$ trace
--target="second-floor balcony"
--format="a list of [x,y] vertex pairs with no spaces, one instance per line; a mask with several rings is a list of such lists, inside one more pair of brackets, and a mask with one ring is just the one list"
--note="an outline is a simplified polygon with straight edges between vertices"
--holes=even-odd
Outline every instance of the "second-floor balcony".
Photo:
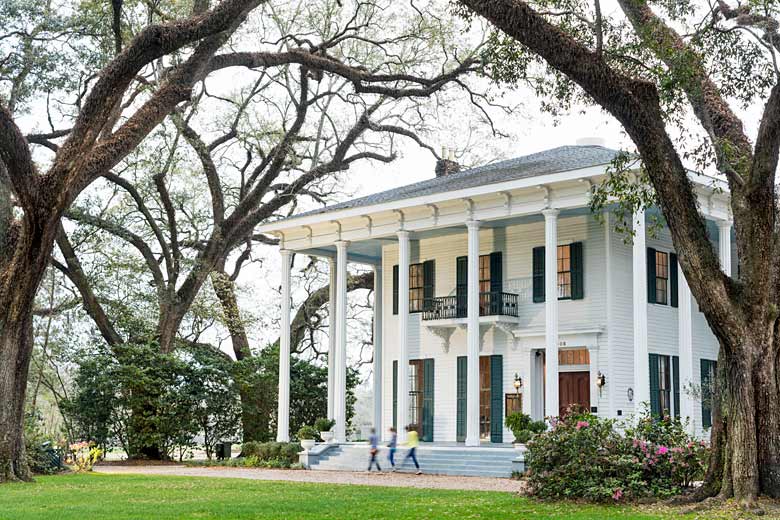
[[[458,295],[433,298],[425,301],[422,319],[426,321],[463,318],[467,318],[467,295]],[[518,317],[519,307],[519,297],[517,293],[495,292],[482,292],[479,296],[479,316],[505,316]]]

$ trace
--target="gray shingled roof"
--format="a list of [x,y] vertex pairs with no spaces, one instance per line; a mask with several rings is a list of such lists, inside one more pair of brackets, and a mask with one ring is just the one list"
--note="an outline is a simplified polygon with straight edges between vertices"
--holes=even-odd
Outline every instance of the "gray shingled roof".
[[595,145],[564,146],[520,157],[473,168],[442,177],[438,177],[347,201],[296,215],[285,220],[340,210],[372,205],[422,196],[509,181],[607,164],[611,162],[619,152],[615,150]]

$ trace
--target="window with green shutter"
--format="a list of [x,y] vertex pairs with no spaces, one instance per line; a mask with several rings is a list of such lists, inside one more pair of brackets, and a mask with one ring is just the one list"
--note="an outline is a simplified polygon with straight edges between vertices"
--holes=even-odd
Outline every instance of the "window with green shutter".
[[701,379],[701,389],[702,401],[701,405],[702,413],[702,426],[705,428],[711,428],[712,424],[712,410],[713,388],[716,375],[717,366],[717,362],[713,360],[700,359]]
[[656,303],[656,250],[652,248],[647,248],[647,295],[649,303]]
[[456,259],[456,294],[457,316],[460,317],[465,317],[467,314],[467,288],[468,266],[468,258],[465,256],[461,256]]
[[533,296],[533,302],[538,303],[545,301],[545,247],[543,246],[533,248],[532,257]]
[[[576,300],[584,298],[584,270],[583,247],[582,241],[573,243],[557,246],[557,292],[559,300],[571,299]],[[535,303],[545,302],[545,246],[540,246],[533,249],[532,257],[533,299]]]
[[496,443],[503,443],[503,359],[501,355],[493,355],[490,357],[491,413],[491,442]]
[[459,443],[465,441],[466,434],[467,382],[467,356],[458,356],[457,361],[456,394],[456,439]]
[[399,311],[399,266],[394,264],[392,274],[392,293],[393,301],[392,299],[393,313],[395,315],[397,315]]
[[423,360],[423,398],[422,421],[422,435],[421,440],[427,442],[432,442],[434,439],[434,359],[430,358]]
[[650,387],[650,409],[653,416],[661,416],[661,410],[659,396],[659,390],[660,386],[659,377],[660,366],[659,359],[659,355],[655,354],[649,354],[649,365]]
[[672,365],[670,356],[654,354],[649,354],[650,384],[650,397],[651,415],[660,417],[671,415],[672,409],[672,399],[674,393],[672,389]]
[[670,295],[670,305],[673,307],[678,307],[678,268],[677,255],[673,253],[669,253],[669,273]]
[[423,263],[423,310],[428,310],[432,308],[435,295],[435,260],[428,260]]
[[398,361],[394,359],[393,364],[392,393],[392,402],[393,406],[392,415],[392,424],[395,429],[397,429],[397,415],[398,403],[397,399],[398,395]]

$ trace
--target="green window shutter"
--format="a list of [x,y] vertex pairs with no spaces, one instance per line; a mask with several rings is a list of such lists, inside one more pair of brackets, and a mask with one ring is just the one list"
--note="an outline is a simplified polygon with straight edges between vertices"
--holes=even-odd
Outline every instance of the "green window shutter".
[[571,261],[571,297],[573,300],[584,299],[584,267],[583,246],[582,242],[571,243],[570,249]]
[[429,442],[434,441],[434,359],[423,359],[423,399],[422,422],[422,441]]
[[435,296],[435,260],[428,260],[423,263],[423,298],[424,296],[423,309],[426,310],[433,308],[433,300]]
[[461,256],[456,259],[456,294],[457,316],[460,317],[465,317],[467,313],[467,289],[468,267],[468,258],[465,256]]
[[392,423],[393,427],[397,429],[397,410],[398,404],[397,400],[398,394],[398,361],[394,359],[393,364],[392,394],[393,409],[392,416]]
[[503,290],[503,277],[502,252],[494,252],[490,254],[490,288],[491,294],[490,299],[491,315],[501,314],[502,309],[501,294],[500,294]]
[[503,443],[503,361],[501,355],[494,355],[490,357],[491,371],[491,379],[490,383],[491,393],[491,442],[496,443]]
[[658,354],[649,354],[650,386],[650,407],[651,415],[656,416],[661,416],[659,393],[660,391],[660,362]]
[[466,411],[467,405],[466,401],[467,389],[467,356],[459,356],[457,360],[456,409],[456,439],[459,443],[465,441],[466,433]]
[[679,360],[679,356],[672,356],[672,365],[673,387],[674,417],[678,418],[681,416],[680,411],[680,377]]
[[545,301],[545,246],[533,248],[532,260],[533,286],[533,302],[538,303]]
[[669,272],[670,294],[670,305],[673,307],[678,307],[678,274],[677,255],[673,253],[669,253]]
[[656,250],[652,248],[647,248],[647,293],[649,303],[656,303]]
[[701,410],[702,408],[702,424],[703,428],[711,428],[712,424],[712,413],[711,402],[712,396],[711,387],[713,383],[713,379],[712,378],[716,376],[715,372],[717,364],[715,361],[704,359],[700,360],[701,377],[702,399]]
[[393,314],[397,316],[399,309],[399,266],[394,264],[393,269],[392,277],[393,281]]

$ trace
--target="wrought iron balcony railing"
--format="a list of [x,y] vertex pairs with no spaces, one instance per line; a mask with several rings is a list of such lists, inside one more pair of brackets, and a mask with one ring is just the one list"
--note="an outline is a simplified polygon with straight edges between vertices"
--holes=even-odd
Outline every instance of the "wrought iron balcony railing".
[[[459,318],[467,318],[467,295],[456,295],[427,299],[424,303],[422,320],[433,320]],[[480,316],[518,316],[519,298],[517,294],[501,292],[484,292],[479,294],[479,310]]]

